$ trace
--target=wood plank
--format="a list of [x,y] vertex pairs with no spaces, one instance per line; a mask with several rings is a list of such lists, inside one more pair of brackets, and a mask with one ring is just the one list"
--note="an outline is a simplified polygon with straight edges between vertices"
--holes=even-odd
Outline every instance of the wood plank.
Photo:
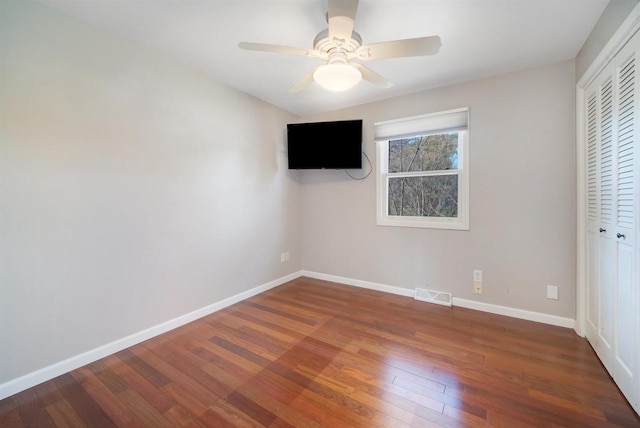
[[86,427],[87,425],[82,421],[80,417],[72,407],[66,400],[60,400],[46,406],[47,411],[56,426],[71,427]]
[[159,388],[154,385],[132,368],[126,364],[116,356],[113,355],[101,360],[109,367],[127,384],[128,388],[134,392],[156,409],[159,413],[163,413],[171,408],[175,403]]
[[92,370],[88,366],[73,371],[73,375],[87,392],[112,420],[118,426],[127,426],[141,423],[134,413],[117,398],[116,394],[128,389],[119,387],[119,385],[112,382],[112,376],[109,376],[108,386],[103,383],[97,378]]
[[234,428],[235,426],[232,422],[228,421],[219,414],[215,412],[211,409],[208,409],[205,413],[195,420],[194,424],[186,425],[189,427],[205,427],[228,428]]
[[33,426],[52,427],[56,425],[46,410],[45,404],[39,400],[33,389],[28,389],[13,396],[13,400],[17,411],[23,424],[26,426]]
[[208,406],[196,396],[192,394],[180,385],[172,382],[171,382],[162,387],[162,390],[180,406],[190,413],[195,418],[197,418],[203,414],[208,410]]
[[154,407],[134,390],[128,389],[118,393],[118,399],[124,403],[146,426],[153,427],[172,427],[173,425],[158,409]]
[[196,421],[191,413],[186,410],[181,406],[175,405],[165,412],[164,411],[164,416],[175,426],[183,427],[186,426],[197,426]]
[[278,417],[278,418],[271,423],[271,426],[284,426],[288,425],[292,426],[313,428],[320,426],[290,405],[295,398],[282,394],[283,390],[279,385],[275,385],[260,377],[256,377],[250,382],[245,383],[238,391],[255,403]]
[[145,361],[145,363],[152,367],[155,371],[163,373],[170,381],[160,387],[160,389],[172,382],[179,385],[192,395],[198,397],[200,401],[206,405],[217,401],[220,397],[215,391],[209,390],[200,383],[200,379],[195,379],[174,366],[169,362],[162,359],[154,353],[148,350],[152,348],[148,344],[144,343],[132,348],[132,352]]
[[255,428],[264,427],[264,425],[255,420],[242,409],[239,409],[223,400],[220,400],[209,407],[216,415],[225,420],[233,426],[240,428]]
[[133,347],[129,349],[126,349],[116,354],[121,360],[136,371],[155,386],[160,388],[170,382],[170,379],[160,371],[153,367],[132,351]]
[[21,428],[25,426],[21,418],[17,407],[14,401],[14,397],[8,397],[0,401],[0,428],[8,428],[12,427]]
[[53,381],[60,392],[69,403],[78,415],[87,426],[111,427],[116,425],[92,397],[73,376],[72,374],[65,374],[54,379]]

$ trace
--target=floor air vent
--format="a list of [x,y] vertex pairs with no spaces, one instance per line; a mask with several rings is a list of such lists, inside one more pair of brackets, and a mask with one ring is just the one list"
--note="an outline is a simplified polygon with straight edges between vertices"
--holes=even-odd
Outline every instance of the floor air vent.
[[451,306],[452,298],[452,294],[450,293],[418,288],[415,289],[414,299],[446,306]]

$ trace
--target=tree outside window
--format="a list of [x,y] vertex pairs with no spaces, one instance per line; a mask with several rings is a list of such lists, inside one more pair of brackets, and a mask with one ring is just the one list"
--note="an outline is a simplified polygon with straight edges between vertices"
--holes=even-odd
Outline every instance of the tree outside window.
[[[389,158],[388,214],[392,216],[453,217],[457,217],[458,211],[458,176],[457,172],[458,166],[458,132],[450,132],[442,134],[428,135],[390,141],[388,150]],[[406,176],[401,174],[408,172],[419,172],[425,174]]]
[[468,128],[468,108],[384,122],[379,122],[374,125],[378,147],[378,224],[383,225],[468,230],[468,161],[467,150]]

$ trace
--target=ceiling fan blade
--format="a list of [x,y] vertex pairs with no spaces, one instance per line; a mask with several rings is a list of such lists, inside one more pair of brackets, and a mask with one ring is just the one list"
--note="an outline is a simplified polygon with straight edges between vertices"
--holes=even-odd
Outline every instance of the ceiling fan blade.
[[337,16],[342,16],[350,18],[354,21],[357,12],[358,4],[358,0],[328,0],[328,17],[331,18]]
[[349,64],[354,67],[360,71],[362,75],[363,79],[367,80],[370,83],[377,87],[382,88],[390,88],[394,84],[383,77],[369,68],[361,64],[354,62]]
[[424,37],[384,42],[361,46],[357,52],[356,57],[362,60],[384,59],[391,58],[408,57],[434,55],[438,52],[442,44],[439,36]]
[[246,42],[242,42],[237,45],[242,49],[257,51],[277,53],[284,54],[305,56],[309,56],[309,50],[304,49],[285,46],[276,45],[259,43]]
[[306,74],[297,82],[289,89],[289,92],[297,93],[307,88],[310,84],[314,82],[314,76],[313,78],[314,73],[319,66],[314,68]]
[[327,13],[329,37],[338,47],[342,43],[346,44],[351,38],[354,26],[355,17],[357,12],[358,0],[328,0],[328,13]]

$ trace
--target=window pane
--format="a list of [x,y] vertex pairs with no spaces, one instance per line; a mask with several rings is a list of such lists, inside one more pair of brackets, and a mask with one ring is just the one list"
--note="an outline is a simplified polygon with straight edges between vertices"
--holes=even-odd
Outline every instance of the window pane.
[[450,175],[419,177],[389,178],[389,183],[388,214],[394,216],[454,217],[458,217],[458,175]]
[[448,133],[414,137],[405,139],[389,140],[389,167],[388,172],[393,173],[399,172],[426,171],[458,169],[458,132],[452,132]]

